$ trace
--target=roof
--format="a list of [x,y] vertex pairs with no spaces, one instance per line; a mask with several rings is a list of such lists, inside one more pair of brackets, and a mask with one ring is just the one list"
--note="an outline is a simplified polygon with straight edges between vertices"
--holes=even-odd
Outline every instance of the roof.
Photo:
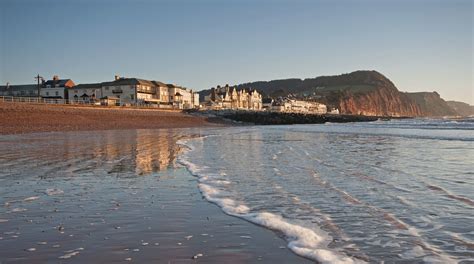
[[88,84],[80,84],[73,87],[70,89],[86,89],[97,88],[101,88],[102,84],[103,83],[90,83]]
[[36,84],[30,84],[26,85],[9,85],[8,89],[7,86],[0,86],[0,91],[22,91],[37,90],[38,88]]
[[111,86],[130,85],[141,85],[154,86],[152,87],[159,86],[165,86],[165,84],[161,82],[157,81],[151,81],[142,79],[134,78],[121,78],[110,82],[106,82],[101,84],[104,86]]
[[157,86],[163,87],[168,85],[165,84],[165,83],[158,81],[152,81],[152,83],[153,83]]
[[57,85],[59,85],[59,87],[65,87],[66,83],[70,81],[72,82],[72,80],[70,79],[61,79],[57,80],[49,80],[43,83],[43,87],[48,86],[46,85],[51,85],[49,86],[53,87]]

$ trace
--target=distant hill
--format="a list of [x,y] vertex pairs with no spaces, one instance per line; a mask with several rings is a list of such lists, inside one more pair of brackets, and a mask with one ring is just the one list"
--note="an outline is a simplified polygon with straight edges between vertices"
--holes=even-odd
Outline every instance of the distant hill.
[[463,116],[473,116],[474,114],[474,106],[463,102],[455,101],[447,101],[447,104],[455,111],[460,115]]
[[[401,93],[387,77],[376,71],[356,71],[351,73],[334,76],[324,76],[313,78],[303,79],[288,79],[268,81],[261,81],[241,84],[237,85],[237,89],[255,89],[260,92],[265,96],[274,98],[281,97],[292,97],[298,99],[319,101],[325,103],[331,108],[338,108],[342,114],[355,114],[375,116],[450,116],[458,114],[435,92],[431,93]],[[208,94],[209,90],[199,92],[203,95]]]

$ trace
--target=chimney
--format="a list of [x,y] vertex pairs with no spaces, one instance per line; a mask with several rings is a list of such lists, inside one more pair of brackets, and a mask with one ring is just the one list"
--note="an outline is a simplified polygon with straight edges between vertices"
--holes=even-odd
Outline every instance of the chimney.
[[119,80],[120,78],[120,76],[119,75],[115,75],[115,80]]
[[10,85],[10,83],[8,81],[6,84],[6,89],[9,89]]
[[59,76],[58,75],[54,75],[53,77],[53,81],[58,81],[59,80]]

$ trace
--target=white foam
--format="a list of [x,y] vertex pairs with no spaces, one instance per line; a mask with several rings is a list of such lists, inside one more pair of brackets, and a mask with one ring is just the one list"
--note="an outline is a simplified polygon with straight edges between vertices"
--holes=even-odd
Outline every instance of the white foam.
[[23,200],[25,202],[30,202],[36,200],[40,198],[39,196],[30,196],[32,197],[28,197]]
[[178,162],[185,166],[193,175],[199,177],[199,188],[205,198],[209,201],[218,205],[225,213],[242,218],[248,221],[283,233],[288,243],[288,247],[294,252],[299,255],[322,263],[362,263],[363,261],[351,258],[340,252],[334,249],[329,249],[328,244],[332,241],[332,237],[325,232],[316,227],[310,228],[301,225],[290,221],[277,214],[266,212],[251,212],[250,208],[242,202],[227,197],[228,192],[222,189],[222,180],[219,174],[205,173],[206,167],[201,167],[193,163],[188,160],[188,153],[195,148],[189,142],[189,140],[179,140],[178,144],[186,145],[188,150],[178,158]]
[[297,254],[317,261],[323,263],[356,263],[357,261],[344,255],[337,251],[328,249],[327,246],[330,241],[331,237],[321,230],[315,230],[294,224],[280,216],[272,213],[264,212],[260,212],[262,213],[250,214],[243,216],[247,220],[274,230],[277,230],[285,234],[286,237],[289,242],[288,247]]
[[18,212],[23,212],[28,210],[24,208],[15,208],[10,211],[11,212],[15,212],[13,213]]
[[60,189],[54,188],[50,188],[46,189],[45,193],[49,196],[57,195],[65,193],[64,192],[64,191]]

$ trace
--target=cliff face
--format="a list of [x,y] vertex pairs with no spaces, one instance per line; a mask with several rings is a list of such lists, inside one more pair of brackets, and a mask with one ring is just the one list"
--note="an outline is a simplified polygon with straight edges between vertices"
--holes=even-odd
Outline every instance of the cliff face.
[[416,104],[406,95],[396,91],[385,89],[374,89],[376,90],[360,94],[354,94],[350,93],[340,97],[337,102],[326,102],[329,104],[339,109],[341,113],[374,116],[392,116],[396,117],[407,116],[422,116],[424,114]]
[[447,104],[455,111],[461,116],[473,116],[474,114],[474,106],[466,103],[455,101],[447,101]]
[[[403,116],[413,117],[418,116],[448,116],[457,115],[456,111],[451,108],[436,92],[416,93],[401,93],[390,80],[380,73],[375,71],[356,71],[351,73],[334,76],[324,76],[313,78],[303,79],[291,79],[268,81],[262,81],[238,85],[236,89],[255,89],[267,97],[288,97],[305,100],[312,100],[321,102],[327,104],[329,108],[338,108],[342,114],[355,114],[375,116],[394,116],[398,117]],[[208,91],[201,91],[202,95],[210,92]]]
[[459,114],[449,106],[445,100],[443,100],[437,92],[420,92],[418,93],[406,93],[407,96],[414,101],[421,111],[421,116],[455,116]]

